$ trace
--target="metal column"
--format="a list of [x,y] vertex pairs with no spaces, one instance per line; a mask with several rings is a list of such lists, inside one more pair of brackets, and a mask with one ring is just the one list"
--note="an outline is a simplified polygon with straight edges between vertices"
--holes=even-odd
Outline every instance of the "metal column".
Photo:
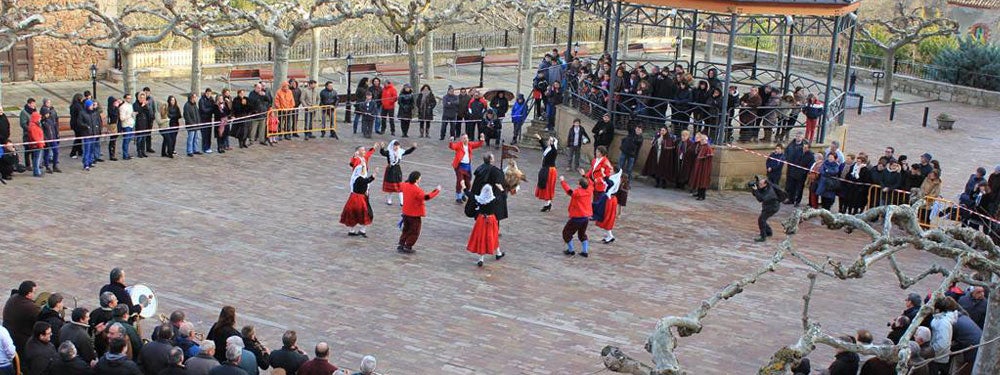
[[734,13],[730,15],[729,48],[727,48],[727,56],[725,73],[726,77],[723,83],[723,99],[720,114],[719,124],[716,137],[716,144],[728,143],[729,139],[724,139],[726,133],[726,129],[731,126],[731,120],[729,116],[730,109],[728,108],[729,100],[729,91],[731,78],[731,74],[733,62],[733,50],[732,46],[735,41],[735,37],[737,26],[737,14]]
[[605,18],[605,22],[603,40],[603,51],[608,52],[609,50],[609,42],[611,31],[611,6],[612,1],[608,0],[608,6],[606,7]]
[[573,57],[572,52],[573,39],[575,18],[575,9],[576,1],[572,0],[570,2],[570,8],[568,30],[567,45],[565,54],[566,56],[565,60],[567,64],[571,62]]
[[615,124],[616,119],[615,112],[617,105],[616,99],[614,93],[618,84],[616,71],[618,63],[619,43],[620,29],[622,9],[622,1],[618,0],[616,4],[614,15],[613,45],[614,47],[611,54],[611,81],[609,86],[608,113],[611,118],[612,124]]
[[827,76],[823,104],[823,115],[819,124],[818,142],[820,143],[824,142],[827,128],[828,112],[831,99],[832,81],[833,83],[836,54],[835,53],[841,29],[840,31],[841,17],[839,16],[835,18],[834,31],[832,34]]
[[699,11],[695,10],[692,19],[692,32],[691,53],[689,66],[687,71],[694,75],[695,63],[695,56],[697,44],[698,28],[698,12]]
[[783,93],[789,91],[790,87],[790,67],[793,48],[794,36],[794,32],[795,24],[791,23],[786,25],[783,29],[787,31],[788,42],[785,54],[784,81],[783,89]]
[[[850,29],[848,49],[845,65],[846,66],[844,76],[843,92],[846,93],[848,92],[852,68],[853,48],[856,36],[856,31],[858,24],[854,17]],[[846,111],[842,111],[840,116],[837,117],[838,124],[842,125]],[[849,14],[846,18],[852,18]],[[843,99],[846,100],[846,95]]]

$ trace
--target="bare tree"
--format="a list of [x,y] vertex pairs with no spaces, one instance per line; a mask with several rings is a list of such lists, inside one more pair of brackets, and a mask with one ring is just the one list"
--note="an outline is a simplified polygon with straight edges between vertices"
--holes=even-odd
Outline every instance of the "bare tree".
[[409,67],[410,83],[417,91],[420,83],[418,68],[417,51],[417,44],[436,29],[447,24],[461,22],[474,19],[463,17],[467,1],[455,1],[443,6],[433,6],[434,3],[441,4],[441,0],[372,0],[384,12],[376,18],[381,24],[394,34],[399,36],[407,47]]
[[[795,343],[779,348],[757,372],[762,375],[788,374],[794,363],[810,354],[818,344],[876,357],[897,365],[897,373],[906,374],[913,368],[927,364],[912,362],[909,342],[923,319],[930,317],[933,303],[923,305],[897,345],[862,345],[840,340],[822,331],[820,324],[809,319],[809,307],[816,278],[821,275],[837,280],[861,279],[873,265],[880,262],[887,263],[894,272],[903,290],[932,275],[940,275],[944,278],[932,295],[935,301],[943,297],[948,287],[957,281],[988,288],[991,293],[986,322],[973,375],[998,374],[1000,355],[1000,299],[992,295],[1000,291],[1000,248],[985,234],[966,228],[938,228],[925,230],[920,227],[917,214],[919,203],[913,206],[881,206],[857,215],[836,214],[825,210],[809,209],[796,211],[784,224],[785,233],[789,235],[778,247],[770,260],[746,276],[727,285],[684,316],[667,316],[660,319],[644,347],[652,355],[653,366],[643,363],[625,354],[618,347],[606,346],[601,352],[606,368],[616,372],[637,375],[669,375],[686,373],[674,353],[678,337],[687,337],[702,332],[704,319],[718,303],[736,296],[764,275],[775,270],[787,256],[796,258],[810,268],[808,289],[804,296],[802,315],[802,333]],[[825,262],[816,262],[794,250],[792,240],[801,223],[818,217],[822,224],[831,230],[859,231],[871,241],[863,247],[856,260],[846,264],[829,259]],[[935,264],[920,274],[912,277],[904,274],[895,258],[896,254],[906,250],[927,252],[955,264],[948,268]]]
[[75,44],[120,51],[122,62],[122,71],[124,78],[124,93],[134,92],[137,86],[137,79],[134,63],[134,53],[137,47],[144,44],[158,43],[171,33],[180,19],[174,11],[175,0],[163,0],[161,7],[153,3],[130,3],[120,13],[113,10],[103,10],[90,3],[79,3],[63,5],[52,4],[45,7],[46,12],[82,11],[87,13],[87,22],[82,28],[65,33],[55,32],[51,35],[68,39]]
[[180,12],[180,22],[174,29],[174,34],[191,41],[192,45],[191,80],[190,86],[192,94],[201,93],[202,67],[201,51],[203,41],[207,38],[215,38],[241,35],[251,30],[250,24],[243,19],[228,17],[221,12],[219,8],[210,6],[209,2],[204,0],[188,0],[188,7]]
[[[45,33],[44,29],[39,27],[45,20],[37,8],[20,6],[16,0],[3,0],[0,4],[0,34],[0,52],[8,51],[20,42]],[[0,103],[2,103],[2,82],[0,82]],[[0,81],[2,81],[2,75],[0,75]]]
[[[359,5],[360,2],[348,2],[332,0],[291,1],[241,0],[249,5],[250,11],[232,4],[231,0],[214,0],[214,4],[227,16],[244,20],[263,35],[272,39],[274,51],[273,69],[274,73],[273,92],[277,92],[280,82],[287,76],[290,50],[295,41],[305,33],[319,28],[334,26],[350,19],[360,18],[370,14],[380,14],[377,7],[366,5]],[[318,65],[318,57],[313,49],[313,65]],[[314,37],[314,46],[318,40]]]
[[543,19],[556,17],[568,9],[568,1],[564,0],[510,0],[506,1],[493,2],[494,6],[482,13],[481,19],[486,22],[504,30],[510,28],[516,30],[521,40],[518,51],[519,65],[517,71],[516,93],[521,93],[523,67],[531,65],[534,35],[534,30]]
[[[934,12],[926,12],[920,7],[907,11],[905,1],[898,0],[895,5],[896,16],[890,20],[880,19],[875,19],[863,21],[859,30],[862,37],[862,41],[870,43],[883,51],[884,56],[885,86],[882,101],[887,103],[892,100],[893,88],[892,84],[896,59],[896,52],[901,48],[911,43],[918,43],[928,37],[953,35],[958,30],[958,24],[953,20],[941,17],[925,18],[922,14],[929,14]],[[876,36],[878,31],[883,31],[889,34],[888,39],[883,41]]]

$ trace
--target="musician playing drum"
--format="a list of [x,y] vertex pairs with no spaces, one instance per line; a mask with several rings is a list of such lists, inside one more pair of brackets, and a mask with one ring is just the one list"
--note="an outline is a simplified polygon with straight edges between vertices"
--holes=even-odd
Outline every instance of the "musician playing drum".
[[116,297],[119,305],[125,305],[129,307],[129,312],[131,316],[129,320],[130,322],[135,320],[135,316],[141,312],[142,308],[140,305],[133,303],[132,298],[126,290],[125,277],[124,271],[121,269],[116,267],[110,271],[109,283],[101,288],[99,295],[106,291],[112,292]]

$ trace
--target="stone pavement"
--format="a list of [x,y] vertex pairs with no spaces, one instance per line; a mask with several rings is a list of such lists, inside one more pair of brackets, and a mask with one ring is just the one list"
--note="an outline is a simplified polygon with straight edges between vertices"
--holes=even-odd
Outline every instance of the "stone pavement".
[[[403,171],[421,170],[425,189],[440,184],[446,192],[428,204],[429,214],[415,256],[395,253],[399,207],[382,205],[382,193],[371,194],[376,217],[367,239],[348,237],[338,220],[350,174],[347,162],[353,147],[371,142],[342,132],[343,140],[296,141],[192,158],[164,159],[157,157],[103,163],[84,173],[77,160],[65,159],[64,173],[34,179],[22,173],[1,189],[7,219],[0,222],[1,285],[10,288],[26,278],[38,281],[40,291],[61,291],[91,309],[111,267],[124,267],[128,282],[150,285],[161,299],[160,313],[183,308],[201,333],[207,330],[224,304],[236,305],[238,325],[254,324],[267,347],[279,348],[281,331],[294,328],[307,351],[320,339],[332,342],[334,364],[356,368],[363,354],[377,354],[383,374],[590,374],[604,369],[598,351],[606,344],[618,345],[637,358],[648,360],[641,347],[659,317],[685,313],[720,288],[768,260],[782,234],[766,244],[753,243],[757,203],[745,192],[710,193],[707,201],[695,202],[687,193],[635,184],[612,245],[593,244],[591,258],[565,258],[559,232],[565,220],[567,198],[559,194],[550,213],[540,214],[530,181],[510,203],[511,218],[503,222],[501,244],[509,256],[479,269],[464,248],[472,223],[450,197],[454,179],[450,151],[437,139],[407,139],[421,144],[403,163]],[[801,297],[807,286],[805,267],[792,261],[709,313],[703,333],[680,341],[678,351],[682,364],[696,374],[749,374],[777,349],[794,341],[800,329]],[[832,333],[848,333],[864,327],[878,336],[886,335],[885,323],[901,312],[904,294],[888,267],[878,266],[863,280],[841,282],[820,277],[810,315]],[[832,232],[816,225],[806,225],[795,242],[797,249],[818,262],[828,256],[845,262],[854,258],[864,241],[859,233]],[[950,268],[951,261],[904,251],[897,258],[911,276],[935,262]],[[536,151],[522,150],[521,166],[532,181],[540,159]],[[823,346],[812,357],[815,368],[826,367],[834,352]],[[940,280],[933,277],[910,290],[923,294]],[[791,213],[786,205],[771,225]],[[602,234],[593,226],[588,233],[597,240]],[[384,165],[383,159],[374,157],[372,165]]]

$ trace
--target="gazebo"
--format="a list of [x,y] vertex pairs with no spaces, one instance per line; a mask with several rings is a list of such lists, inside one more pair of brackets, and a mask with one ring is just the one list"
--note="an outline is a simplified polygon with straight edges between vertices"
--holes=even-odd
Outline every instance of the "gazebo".
[[[605,22],[604,51],[610,54],[611,66],[614,70],[622,63],[632,67],[650,63],[652,59],[638,59],[624,55],[633,48],[628,41],[622,42],[622,27],[626,25],[664,30],[676,34],[673,55],[656,61],[660,65],[681,66],[696,79],[708,79],[711,70],[715,72],[724,96],[733,84],[742,88],[768,86],[783,94],[799,86],[822,100],[823,108],[815,141],[825,144],[832,129],[843,124],[857,20],[857,11],[861,0],[571,0],[567,54],[573,50],[573,24],[578,21],[577,12],[585,12]],[[589,101],[586,96],[572,93],[574,103],[585,103],[603,113],[610,113],[618,124],[638,121],[644,124],[673,124],[674,128],[693,126],[707,133],[717,147],[737,141],[732,132],[758,131],[769,126],[759,121],[749,124],[734,119],[748,109],[757,113],[761,110],[741,107],[739,101],[732,107],[727,99],[711,122],[703,120],[711,109],[695,104],[679,105],[669,98],[659,98],[619,92],[608,93],[606,102]],[[826,56],[823,62],[813,61],[814,65],[826,68],[804,72],[793,69],[792,52],[795,41],[805,37]],[[778,52],[772,55],[772,64],[760,64],[756,48],[750,59],[745,49],[736,46],[737,41],[764,37],[777,38]],[[715,169],[717,186],[721,188],[736,186],[726,182],[737,175],[728,176],[724,167]],[[725,59],[717,58],[711,53],[714,43],[725,43]],[[843,58],[845,68],[842,82],[834,82],[839,61]],[[621,78],[612,73],[610,88],[615,88]],[[640,112],[629,102],[638,100],[644,103]],[[845,38],[847,42],[843,57],[839,46]],[[800,116],[795,126],[804,126],[804,116]],[[754,148],[748,144],[741,144],[739,148]],[[727,157],[723,156],[716,161],[725,163]],[[698,55],[699,46],[707,52]],[[742,173],[748,177],[753,173]]]

